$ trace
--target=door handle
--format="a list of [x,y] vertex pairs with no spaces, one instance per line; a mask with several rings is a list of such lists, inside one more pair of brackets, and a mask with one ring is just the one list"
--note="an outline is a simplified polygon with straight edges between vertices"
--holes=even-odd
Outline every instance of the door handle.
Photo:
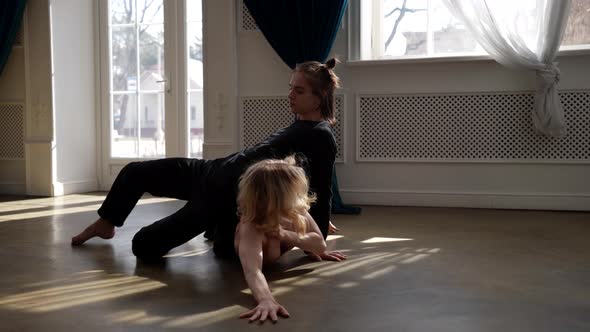
[[167,79],[162,79],[164,80],[157,80],[156,83],[164,83],[165,85],[165,86],[164,90],[168,93],[172,92],[171,91],[169,84]]

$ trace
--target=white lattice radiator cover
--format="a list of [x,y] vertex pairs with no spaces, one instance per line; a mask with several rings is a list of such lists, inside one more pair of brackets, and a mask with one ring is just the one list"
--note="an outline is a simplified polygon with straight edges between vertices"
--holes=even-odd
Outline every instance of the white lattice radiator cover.
[[23,46],[23,41],[24,37],[23,32],[24,34],[22,23],[21,26],[17,33],[15,37],[13,46]]
[[[294,116],[290,111],[290,106],[286,97],[242,97],[241,102],[242,113],[241,122],[242,133],[241,136],[241,143],[242,147],[250,147],[261,141],[273,132],[281,128],[289,126],[294,120]],[[343,154],[344,148],[342,126],[344,125],[342,113],[343,105],[343,96],[336,96],[336,125],[332,128],[338,148],[336,157],[338,161],[343,161]]]
[[20,159],[24,158],[24,105],[20,103],[0,103],[0,159]]
[[242,31],[254,30],[258,30],[258,27],[254,19],[248,9],[246,5],[242,2],[241,5],[242,10],[241,11],[241,16],[240,18],[241,22],[240,26]]
[[518,93],[500,93],[425,95],[362,95],[358,96],[357,123],[357,160],[362,161],[513,161],[521,162],[534,161],[588,163],[590,159],[590,91],[560,92],[568,129],[567,137],[556,139],[535,134],[532,125],[531,114],[533,107],[533,94],[528,92]]

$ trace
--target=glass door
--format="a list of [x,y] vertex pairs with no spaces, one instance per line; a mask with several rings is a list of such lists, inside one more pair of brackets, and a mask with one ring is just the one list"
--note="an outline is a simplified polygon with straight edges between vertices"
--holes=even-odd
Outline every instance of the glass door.
[[110,104],[111,112],[110,131],[110,157],[115,158],[153,158],[165,156],[165,124],[164,117],[167,80],[165,66],[164,13],[164,0],[111,0],[109,8],[110,72]]
[[101,99],[101,142],[103,160],[101,186],[107,190],[121,167],[131,161],[177,156],[201,158],[203,139],[203,66],[202,0],[100,0]]
[[203,65],[202,0],[187,0],[186,23],[187,30],[186,39],[188,53],[187,56],[187,87],[188,115],[189,133],[188,137],[189,141],[189,156],[196,158],[202,158],[203,132]]

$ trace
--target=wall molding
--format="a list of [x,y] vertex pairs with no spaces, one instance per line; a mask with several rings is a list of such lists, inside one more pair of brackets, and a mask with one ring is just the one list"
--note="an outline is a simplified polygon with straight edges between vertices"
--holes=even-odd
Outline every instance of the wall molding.
[[97,179],[87,179],[89,180],[71,181],[61,182],[55,181],[52,186],[53,186],[53,196],[60,196],[72,194],[76,194],[90,192],[99,190]]
[[340,193],[345,203],[350,204],[396,206],[448,207],[469,208],[508,209],[543,210],[590,211],[590,193],[525,193],[478,192],[406,191],[366,189],[341,189]]
[[0,194],[7,195],[22,195],[26,194],[26,184],[24,183],[0,183]]

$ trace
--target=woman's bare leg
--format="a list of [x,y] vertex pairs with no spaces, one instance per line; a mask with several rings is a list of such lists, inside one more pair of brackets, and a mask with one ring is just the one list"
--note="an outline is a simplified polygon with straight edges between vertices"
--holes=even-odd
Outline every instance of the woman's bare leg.
[[105,219],[99,217],[94,223],[89,226],[79,234],[73,237],[72,236],[71,244],[75,246],[81,245],[88,240],[94,237],[99,237],[103,239],[110,239],[114,237],[115,233],[115,226]]

